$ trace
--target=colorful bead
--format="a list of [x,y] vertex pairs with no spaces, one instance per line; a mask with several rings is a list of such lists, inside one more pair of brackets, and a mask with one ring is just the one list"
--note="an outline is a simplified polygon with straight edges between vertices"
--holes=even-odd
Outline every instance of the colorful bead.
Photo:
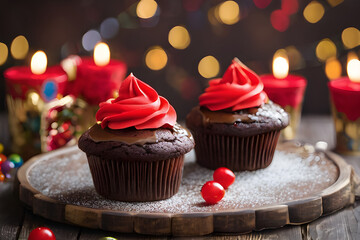
[[15,168],[15,167],[14,163],[8,160],[7,160],[1,163],[1,169],[2,173],[6,175],[8,173],[14,168]]
[[0,153],[0,163],[1,163],[7,160],[7,157],[3,154]]
[[15,168],[19,168],[23,163],[23,160],[20,155],[16,154],[12,154],[8,157],[8,161],[9,160],[14,163],[15,167]]
[[0,182],[3,182],[5,179],[5,175],[4,174],[0,172]]
[[0,142],[0,153],[2,153],[4,149],[3,143],[2,145]]

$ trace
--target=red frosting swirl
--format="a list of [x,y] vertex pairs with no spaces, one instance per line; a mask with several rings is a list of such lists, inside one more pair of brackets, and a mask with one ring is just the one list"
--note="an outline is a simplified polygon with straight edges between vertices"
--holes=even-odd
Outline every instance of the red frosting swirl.
[[120,87],[119,92],[119,97],[115,99],[110,99],[107,101],[99,104],[100,108],[97,113],[96,116],[97,121],[101,121],[102,128],[108,127],[112,129],[122,129],[132,127],[134,127],[139,130],[142,129],[150,129],[163,127],[168,128],[172,128],[176,122],[176,113],[174,109],[164,97],[159,96],[155,90],[145,83],[136,78],[133,74],[130,74],[124,81]]
[[228,109],[234,111],[259,106],[264,103],[267,102],[268,98],[266,94],[263,90],[264,86],[259,77],[242,63],[238,59],[234,59],[229,67],[221,79],[215,79],[210,81],[209,86],[199,98],[200,106],[204,106],[213,111]]

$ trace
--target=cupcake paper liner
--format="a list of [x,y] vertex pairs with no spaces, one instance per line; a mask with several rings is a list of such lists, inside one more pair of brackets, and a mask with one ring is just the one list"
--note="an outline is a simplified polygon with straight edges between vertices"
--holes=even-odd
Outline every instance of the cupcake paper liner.
[[272,160],[280,133],[281,131],[277,130],[261,134],[247,137],[243,137],[219,135],[203,133],[197,131],[193,133],[195,140],[196,161],[200,165],[210,169],[216,169],[220,167],[226,167],[234,171],[256,170],[269,166]]
[[169,198],[177,193],[181,182],[184,162],[184,154],[176,158],[158,161],[127,161],[117,159],[105,160],[100,157],[93,155],[87,155],[91,173],[96,191],[99,194],[106,198],[122,201],[151,201]]

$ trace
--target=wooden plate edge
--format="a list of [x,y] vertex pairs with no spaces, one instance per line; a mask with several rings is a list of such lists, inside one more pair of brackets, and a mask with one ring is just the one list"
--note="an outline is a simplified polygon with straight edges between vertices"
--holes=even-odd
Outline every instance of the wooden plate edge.
[[[20,200],[32,208],[35,214],[39,215],[39,209],[34,209],[33,198],[44,200],[50,199],[57,203],[64,205],[64,219],[54,219],[47,216],[42,216],[51,220],[63,222],[91,228],[97,228],[110,231],[124,232],[125,233],[134,232],[142,234],[156,235],[191,236],[197,236],[209,234],[214,232],[245,233],[255,230],[259,230],[273,228],[278,228],[288,224],[295,225],[313,221],[324,214],[328,214],[342,208],[351,203],[350,197],[351,193],[351,166],[346,163],[341,157],[331,152],[325,152],[326,156],[335,163],[339,170],[339,176],[336,182],[313,197],[298,200],[291,202],[258,208],[238,209],[214,213],[210,212],[200,213],[171,214],[167,213],[146,214],[140,213],[131,213],[120,211],[110,211],[106,209],[95,209],[69,204],[65,204],[43,195],[31,186],[26,176],[38,160],[42,158],[44,154],[50,154],[57,155],[63,152],[74,151],[78,147],[72,146],[39,155],[26,162],[18,171],[17,176],[20,183]],[[312,202],[316,202],[312,207],[319,212],[312,217],[304,219],[302,216],[294,216],[293,210],[298,206],[304,207]],[[155,227],[153,232],[139,228],[152,218],[150,215],[156,216],[162,220],[163,228],[157,232]],[[109,228],[103,220],[104,216],[108,217],[112,215],[112,223],[124,221],[124,219],[131,218],[131,223],[125,228],[120,228],[115,224]],[[277,222],[267,223],[265,220],[269,214],[276,214],[282,218]],[[250,225],[241,229],[235,227],[241,220],[246,221],[250,221]],[[343,190],[346,194],[345,198],[336,201],[335,207],[330,204],[333,200],[341,195]],[[32,200],[28,200],[26,191],[21,192],[22,187],[32,193]],[[69,217],[69,214],[75,212],[80,213],[80,218]],[[193,227],[188,231],[183,231],[183,227],[189,225],[193,221]],[[223,225],[225,221],[228,225]],[[89,214],[85,213],[90,210]]]

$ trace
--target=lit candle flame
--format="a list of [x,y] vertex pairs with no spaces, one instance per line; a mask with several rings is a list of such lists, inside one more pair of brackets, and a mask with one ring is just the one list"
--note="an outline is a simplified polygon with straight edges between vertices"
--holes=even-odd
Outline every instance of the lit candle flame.
[[286,78],[288,74],[289,69],[289,65],[288,60],[284,57],[275,57],[273,61],[273,67],[272,65],[273,71],[273,75],[274,73],[275,78],[282,79]]
[[39,75],[44,73],[46,71],[47,65],[47,57],[44,51],[38,51],[32,56],[31,61],[31,65],[30,63],[31,71],[34,75],[35,74]]
[[350,59],[347,64],[347,73],[350,80],[350,81],[360,83],[360,61],[358,59],[354,58],[352,59]]
[[273,66],[272,64],[273,75],[278,79],[283,79],[287,77],[289,70],[289,63],[287,54],[285,49],[280,49],[276,51],[273,58]]
[[97,66],[106,66],[110,61],[110,50],[107,44],[102,42],[98,43],[97,43],[94,49],[94,55],[93,53],[94,58],[94,61]]

